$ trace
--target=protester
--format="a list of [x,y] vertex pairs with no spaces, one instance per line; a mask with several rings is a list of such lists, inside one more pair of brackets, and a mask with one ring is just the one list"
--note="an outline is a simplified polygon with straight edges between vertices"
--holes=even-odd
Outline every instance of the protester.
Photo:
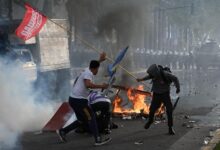
[[153,96],[150,108],[149,116],[149,120],[148,121],[145,125],[145,129],[148,129],[153,122],[154,120],[154,115],[156,111],[161,105],[162,103],[165,105],[168,119],[169,134],[174,136],[175,132],[173,128],[173,115],[172,117],[173,107],[171,102],[170,93],[170,86],[173,81],[176,88],[176,93],[179,93],[180,91],[180,86],[178,78],[172,74],[169,68],[163,68],[163,67],[159,65],[154,64],[150,66],[147,71],[148,75],[142,78],[138,78],[137,80],[138,82],[146,80],[152,79],[153,84],[152,87]]
[[100,133],[104,133],[106,134],[110,133],[110,115],[111,117],[110,108],[111,103],[110,99],[103,95],[101,94],[103,93],[96,91],[94,91],[90,93],[89,100],[91,107],[96,116],[97,124],[98,124],[98,128]]
[[108,85],[106,84],[94,84],[93,82],[94,74],[95,76],[98,72],[99,68],[101,62],[105,60],[107,54],[103,53],[99,55],[101,56],[100,57],[99,61],[93,59],[90,63],[89,68],[85,69],[76,79],[72,88],[72,90],[69,99],[69,103],[72,108],[76,114],[77,120],[72,123],[66,127],[61,129],[57,130],[57,133],[62,141],[65,142],[66,140],[66,134],[80,126],[84,124],[88,124],[89,128],[93,135],[95,139],[95,146],[99,146],[108,143],[111,139],[112,138],[101,139],[98,129],[95,116],[91,108],[88,103],[88,99],[87,98],[90,92],[90,89],[104,89],[108,87]]
[[[118,125],[113,122],[112,122],[110,106],[111,108],[111,101],[107,96],[103,95],[105,93],[98,91],[93,91],[89,94],[88,101],[89,99],[89,103],[92,109],[95,114],[98,127],[99,133],[108,134],[112,133],[111,132],[111,129],[117,129],[118,127]],[[90,133],[88,125],[87,124],[79,127],[74,131],[77,133],[83,133],[88,132]]]

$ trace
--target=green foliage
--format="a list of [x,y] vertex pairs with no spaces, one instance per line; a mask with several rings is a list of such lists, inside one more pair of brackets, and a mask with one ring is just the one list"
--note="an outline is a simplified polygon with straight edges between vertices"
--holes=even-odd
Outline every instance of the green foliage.
[[215,150],[220,150],[220,143],[218,143],[214,149]]

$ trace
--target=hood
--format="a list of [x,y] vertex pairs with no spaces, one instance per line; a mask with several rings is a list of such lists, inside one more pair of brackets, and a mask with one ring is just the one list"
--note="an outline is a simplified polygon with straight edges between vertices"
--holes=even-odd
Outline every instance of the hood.
[[147,69],[147,73],[151,76],[155,78],[161,78],[160,72],[160,68],[155,64],[153,64]]

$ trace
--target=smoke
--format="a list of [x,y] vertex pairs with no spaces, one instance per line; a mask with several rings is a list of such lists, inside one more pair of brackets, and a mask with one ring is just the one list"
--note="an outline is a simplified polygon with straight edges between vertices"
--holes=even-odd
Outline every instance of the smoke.
[[[142,11],[148,9],[148,4],[151,2],[142,0],[137,2],[135,1],[129,0],[125,2],[123,1],[116,1],[112,2],[108,1],[100,1],[92,2],[84,0],[74,0],[72,1],[68,1],[67,6],[68,13],[71,26],[73,26],[77,34],[92,45],[100,50],[104,50],[108,56],[114,59],[116,57],[120,50],[128,46],[130,47],[125,57],[122,62],[122,64],[127,70],[132,71],[136,70],[135,66],[137,61],[134,60],[132,55],[137,48],[144,48],[144,39],[143,35],[148,16]],[[88,59],[82,51],[91,52],[92,54],[92,50],[82,44],[79,39],[76,38],[73,45],[72,50],[72,54],[74,59],[72,60],[73,64],[77,64],[80,62],[81,66],[85,60],[92,59],[91,55],[90,53]],[[117,74],[117,80],[118,84],[133,85],[133,79],[126,73],[120,69],[118,69]],[[88,61],[85,63],[88,64]],[[96,55],[98,54],[94,52]],[[109,64],[110,62],[106,62]]]
[[53,113],[53,105],[46,102],[38,102],[44,97],[36,97],[37,91],[33,87],[31,82],[27,80],[25,72],[17,62],[8,64],[4,59],[0,59],[0,67],[1,71],[0,78],[0,96],[1,94],[0,104],[0,149],[11,149],[15,147],[17,143],[19,138],[23,132],[28,131],[33,131],[40,130],[46,123]]
[[[214,82],[219,81],[214,75],[219,75],[219,70],[209,70],[206,68],[205,72],[209,71],[208,76],[211,76],[209,81],[203,82],[208,77],[199,75],[204,73],[199,69],[200,63],[205,64],[211,63],[212,56],[203,58],[196,56],[194,53],[205,37],[210,37],[219,42],[218,13],[219,0],[203,1],[196,0],[194,1],[186,1],[164,0],[159,1],[147,0],[128,0],[124,1],[120,0],[114,1],[103,0],[99,1],[75,0],[68,0],[66,5],[71,26],[74,31],[74,35],[77,34],[92,45],[100,50],[104,50],[109,57],[113,58],[117,55],[119,50],[129,45],[130,47],[121,64],[129,71],[135,73],[142,73],[141,77],[146,75],[145,70],[151,64],[155,63],[170,67],[180,80],[183,95],[186,96],[184,103],[187,102],[189,107],[201,106],[207,106],[210,92],[217,95],[218,89],[210,85]],[[92,51],[89,47],[85,46],[76,36],[71,44],[71,57],[72,66],[77,67],[84,67],[88,66],[89,59],[94,59],[97,53]],[[117,84],[128,85],[133,85],[136,81],[122,70],[118,68],[117,75]],[[196,61],[196,57],[199,58],[199,62]],[[207,87],[209,84],[209,89],[202,87]],[[181,105],[185,107],[187,105]]]

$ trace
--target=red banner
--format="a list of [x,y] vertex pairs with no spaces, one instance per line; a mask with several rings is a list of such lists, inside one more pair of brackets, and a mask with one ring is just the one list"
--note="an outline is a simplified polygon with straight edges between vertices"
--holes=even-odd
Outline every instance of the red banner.
[[36,35],[41,29],[46,22],[47,20],[46,16],[45,16],[41,14],[35,10],[30,6],[27,4],[25,4],[26,12],[22,22],[21,23],[17,29],[16,28],[15,34],[19,37],[24,40],[27,40]]

